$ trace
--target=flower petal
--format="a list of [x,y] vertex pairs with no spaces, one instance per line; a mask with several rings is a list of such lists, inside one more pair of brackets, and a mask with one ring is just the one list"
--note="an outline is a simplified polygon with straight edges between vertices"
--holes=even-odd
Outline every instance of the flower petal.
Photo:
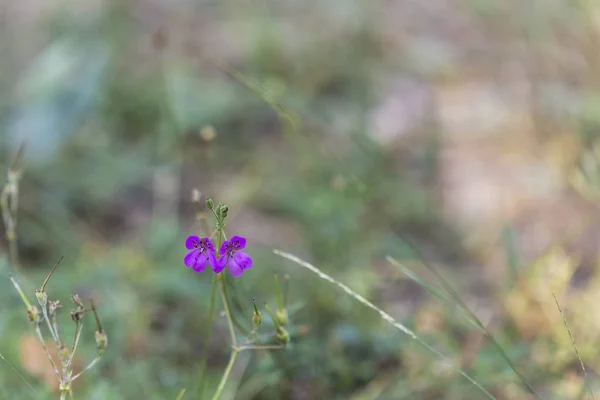
[[210,239],[209,238],[205,238],[204,237],[203,242],[204,247],[212,252],[215,250],[213,245]]
[[214,265],[213,270],[215,273],[219,273],[224,269],[227,264],[227,262],[229,257],[230,256],[226,255],[221,257],[220,258],[215,260],[215,264]]
[[193,270],[197,273],[203,272],[205,268],[208,260],[207,254],[206,252],[203,252],[199,253],[197,258],[196,261],[193,266]]
[[237,277],[242,276],[243,272],[243,268],[239,265],[235,259],[235,256],[229,259],[228,267],[230,272],[231,272],[232,276]]
[[219,253],[222,255],[226,253],[229,246],[230,246],[230,242],[229,241],[225,241],[221,246]]
[[240,250],[246,247],[246,239],[242,237],[237,236],[233,236],[230,241],[231,245],[235,246],[235,250]]
[[211,251],[207,253],[207,261],[210,266],[213,270],[213,271],[217,268],[218,264],[218,261],[215,256],[214,251]]
[[200,243],[200,238],[197,236],[189,236],[186,240],[185,245],[187,249],[194,249],[196,244],[199,243]]
[[195,249],[194,249],[187,254],[184,259],[184,263],[187,267],[191,267],[195,264],[198,253],[199,252]]
[[233,258],[238,265],[243,269],[251,269],[252,267],[252,260],[250,256],[243,252],[236,252],[233,256]]

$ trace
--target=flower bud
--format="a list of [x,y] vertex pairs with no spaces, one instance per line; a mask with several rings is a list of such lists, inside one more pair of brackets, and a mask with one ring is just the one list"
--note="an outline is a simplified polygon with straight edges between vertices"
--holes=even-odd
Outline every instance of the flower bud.
[[84,304],[83,303],[78,295],[79,294],[76,294],[71,297],[72,301],[79,307],[84,308]]
[[60,305],[60,301],[56,300],[58,301],[50,301],[48,307],[49,317],[52,318],[56,315],[56,310],[61,307],[63,307]]
[[288,322],[288,313],[286,309],[279,309],[277,310],[276,311],[276,316],[278,321],[281,326],[285,326]]
[[286,345],[289,343],[290,337],[288,331],[283,328],[279,328],[277,331],[276,337],[277,341],[284,345]]
[[221,204],[220,207],[220,214],[223,219],[225,219],[227,217],[228,213],[228,206],[225,204]]
[[33,305],[28,308],[27,312],[30,322],[39,322],[39,315],[38,310],[36,306]]
[[42,307],[46,307],[48,299],[47,298],[47,294],[43,291],[35,289],[35,295],[38,302]]
[[252,316],[252,318],[253,328],[256,329],[261,325],[262,321],[262,314],[257,308],[255,300],[253,299],[254,308],[254,312]]
[[107,343],[107,336],[105,332],[103,331],[96,331],[95,334],[95,339],[97,347],[97,349],[102,351],[106,349]]
[[212,211],[214,208],[214,204],[213,200],[209,197],[207,197],[205,201],[206,208]]

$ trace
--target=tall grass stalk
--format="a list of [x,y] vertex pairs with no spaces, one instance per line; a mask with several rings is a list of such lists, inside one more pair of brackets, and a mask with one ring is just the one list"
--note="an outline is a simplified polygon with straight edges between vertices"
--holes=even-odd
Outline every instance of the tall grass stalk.
[[580,363],[581,368],[584,374],[584,382],[588,389],[593,400],[595,400],[595,398],[589,379],[588,373],[577,347],[572,333],[565,316],[556,296],[553,292],[552,294],[562,319],[571,341],[572,346],[577,357]]
[[464,371],[454,362],[449,358],[423,340],[414,332],[396,320],[387,313],[344,284],[336,280],[311,264],[291,254],[275,249],[274,253],[295,263],[309,270],[314,273],[322,279],[338,287],[360,303],[377,312],[381,318],[414,340],[426,349],[450,365],[456,371],[472,384],[476,387],[490,399],[495,399],[495,397],[473,378]]
[[[516,367],[513,362],[493,335],[475,314],[466,304],[461,297],[456,291],[435,267],[425,262],[421,262],[429,271],[433,273],[440,283],[442,287],[463,311],[468,316],[470,321],[482,332],[485,337],[492,345],[497,352],[505,361],[517,376],[522,386],[537,399],[541,400],[541,398]],[[396,266],[400,265],[400,263],[390,256],[386,256],[387,261]]]

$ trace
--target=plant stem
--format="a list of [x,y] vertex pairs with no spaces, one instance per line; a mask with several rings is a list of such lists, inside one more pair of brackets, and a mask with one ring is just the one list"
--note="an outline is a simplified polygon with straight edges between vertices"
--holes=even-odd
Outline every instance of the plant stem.
[[286,345],[241,345],[237,347],[234,349],[240,352],[246,350],[277,350],[284,349]]
[[216,391],[212,399],[213,400],[217,400],[221,395],[229,376],[239,351],[235,347],[232,351],[228,364],[220,381]]
[[237,345],[236,337],[233,322],[227,297],[225,291],[224,287],[225,283],[221,274],[218,275],[220,283],[220,290],[223,303],[228,323],[229,331],[231,339],[232,345],[235,348]]
[[97,363],[101,360],[103,354],[103,350],[101,353],[99,353],[97,357],[86,367],[77,374],[71,379],[71,382],[75,381],[78,377],[79,377],[85,372],[90,369]]
[[39,324],[36,324],[36,328],[35,330],[38,338],[49,360],[53,370],[55,374],[59,381],[61,380],[61,377],[55,364],[50,354],[47,349],[43,336],[40,329]]
[[211,287],[210,299],[208,315],[206,326],[206,330],[203,342],[203,356],[201,362],[199,377],[199,382],[200,382],[198,395],[202,397],[203,392],[205,384],[204,377],[205,372],[207,364],[208,354],[209,354],[208,349],[209,343],[210,341],[211,331],[215,309],[218,280],[217,275],[213,275],[213,281]]
[[68,360],[69,364],[71,363],[77,348],[82,331],[83,323],[82,319],[81,321],[76,321],[76,328],[75,332],[74,341],[72,347],[71,353]]
[[42,313],[45,321],[54,341],[59,345],[59,340],[56,333],[55,332],[48,316],[47,307],[46,303],[45,305],[40,304],[42,309]]

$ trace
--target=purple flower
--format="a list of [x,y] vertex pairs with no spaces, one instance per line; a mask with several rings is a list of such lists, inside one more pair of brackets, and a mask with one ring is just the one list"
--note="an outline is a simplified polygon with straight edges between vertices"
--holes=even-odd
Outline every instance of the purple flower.
[[221,272],[227,265],[233,277],[238,277],[242,275],[243,271],[252,267],[252,260],[250,256],[240,250],[244,249],[246,244],[246,239],[238,236],[233,236],[230,240],[223,243],[220,249],[220,257],[217,261],[217,267],[213,270],[217,273]]
[[201,272],[205,269],[207,262],[214,270],[217,266],[217,261],[214,253],[215,249],[209,238],[200,238],[197,236],[189,236],[186,240],[186,248],[192,250],[184,257],[184,263],[187,267],[191,267],[197,273]]

